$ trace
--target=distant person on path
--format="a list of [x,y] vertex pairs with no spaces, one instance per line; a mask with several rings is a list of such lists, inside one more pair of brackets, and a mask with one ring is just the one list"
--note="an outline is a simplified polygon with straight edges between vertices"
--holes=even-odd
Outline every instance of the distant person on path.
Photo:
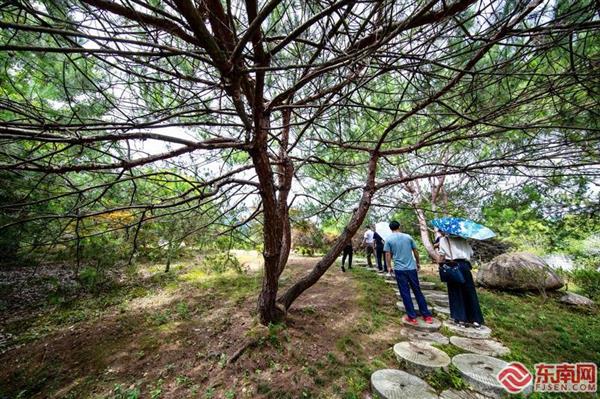
[[393,268],[397,283],[407,315],[403,319],[412,324],[417,324],[416,313],[413,304],[410,290],[412,289],[421,314],[425,322],[431,324],[433,321],[424,296],[421,291],[417,272],[420,268],[419,257],[415,242],[411,236],[400,232],[400,224],[396,221],[392,221],[389,225],[392,235],[385,241],[384,249],[390,274],[392,271],[392,258],[393,260]]
[[351,269],[352,267],[353,248],[352,241],[351,241],[343,248],[342,263],[341,268],[342,272],[345,272],[345,263],[347,257],[348,259],[348,269]]
[[367,261],[368,267],[372,269],[372,265],[371,256],[373,255],[374,249],[374,231],[369,227],[368,227],[364,234],[363,239],[361,245],[365,246],[365,250]]
[[465,239],[460,237],[444,235],[439,241],[439,245],[440,263],[458,268],[466,281],[462,283],[447,282],[450,316],[454,323],[461,325],[469,323],[476,328],[480,328],[484,321],[475,287],[471,270],[471,265],[470,260],[473,253],[473,249]]
[[384,239],[377,233],[375,224],[373,226],[374,235],[373,236],[375,244],[375,255],[377,267],[379,273],[386,273],[388,268],[387,267],[387,262],[385,258],[384,251]]

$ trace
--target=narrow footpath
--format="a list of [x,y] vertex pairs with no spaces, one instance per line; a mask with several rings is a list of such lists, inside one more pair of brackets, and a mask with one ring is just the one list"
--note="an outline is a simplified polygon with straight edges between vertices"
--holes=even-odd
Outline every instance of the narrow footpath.
[[[506,391],[497,379],[497,374],[509,363],[496,357],[505,356],[510,352],[501,342],[491,339],[492,330],[484,325],[478,329],[470,327],[462,327],[448,321],[450,313],[447,292],[437,289],[442,283],[420,281],[421,289],[434,316],[433,323],[427,324],[419,317],[416,326],[403,320],[402,341],[394,345],[393,350],[398,361],[398,369],[383,369],[375,371],[371,376],[372,392],[386,399],[410,398],[415,399],[474,399],[501,398],[506,396]],[[422,378],[436,372],[447,372],[451,364],[458,370],[469,390],[448,389],[439,394]],[[394,277],[388,274],[378,273],[388,284],[398,298],[396,305],[403,317],[405,310]],[[445,352],[433,346],[433,344],[451,344],[467,352],[450,358]],[[365,268],[377,274],[377,268]],[[413,296],[414,308],[418,308]]]

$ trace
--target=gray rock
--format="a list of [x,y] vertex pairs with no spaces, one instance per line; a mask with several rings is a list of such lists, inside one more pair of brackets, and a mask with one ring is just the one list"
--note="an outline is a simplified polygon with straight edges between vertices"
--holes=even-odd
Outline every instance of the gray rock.
[[570,305],[577,306],[594,306],[594,301],[584,296],[574,293],[568,292],[559,299],[560,302]]
[[538,256],[524,252],[517,252],[499,255],[487,264],[482,265],[477,273],[476,281],[478,285],[490,288],[505,290],[535,291],[544,286],[546,290],[555,290],[561,288],[564,284],[562,278],[558,275]]
[[397,359],[408,371],[418,376],[423,377],[439,370],[446,370],[450,364],[451,360],[449,356],[444,352],[434,347],[430,344],[425,342],[406,341],[395,344],[393,349]]
[[500,342],[488,339],[477,339],[458,336],[450,336],[450,342],[454,345],[466,351],[478,354],[492,356],[503,356],[509,354],[511,351]]
[[401,399],[405,398],[418,399],[437,399],[438,396],[433,388],[420,378],[400,370],[390,369],[382,369],[374,372],[371,376],[371,386],[373,391],[384,399]]

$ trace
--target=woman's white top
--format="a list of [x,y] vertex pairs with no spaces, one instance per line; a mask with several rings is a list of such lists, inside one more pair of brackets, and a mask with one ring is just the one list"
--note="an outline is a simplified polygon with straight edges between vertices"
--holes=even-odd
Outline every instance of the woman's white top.
[[441,238],[439,242],[439,253],[444,256],[445,260],[454,260],[461,259],[470,260],[473,253],[473,249],[465,239],[458,237],[446,237]]

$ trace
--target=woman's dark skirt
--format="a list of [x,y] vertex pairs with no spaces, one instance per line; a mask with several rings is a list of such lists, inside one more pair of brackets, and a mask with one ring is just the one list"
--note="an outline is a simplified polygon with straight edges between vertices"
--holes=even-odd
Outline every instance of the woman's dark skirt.
[[465,284],[447,283],[449,303],[451,318],[457,321],[472,323],[476,322],[480,324],[484,324],[484,321],[475,287],[471,270],[471,263],[465,260],[457,260],[456,262],[465,279]]

